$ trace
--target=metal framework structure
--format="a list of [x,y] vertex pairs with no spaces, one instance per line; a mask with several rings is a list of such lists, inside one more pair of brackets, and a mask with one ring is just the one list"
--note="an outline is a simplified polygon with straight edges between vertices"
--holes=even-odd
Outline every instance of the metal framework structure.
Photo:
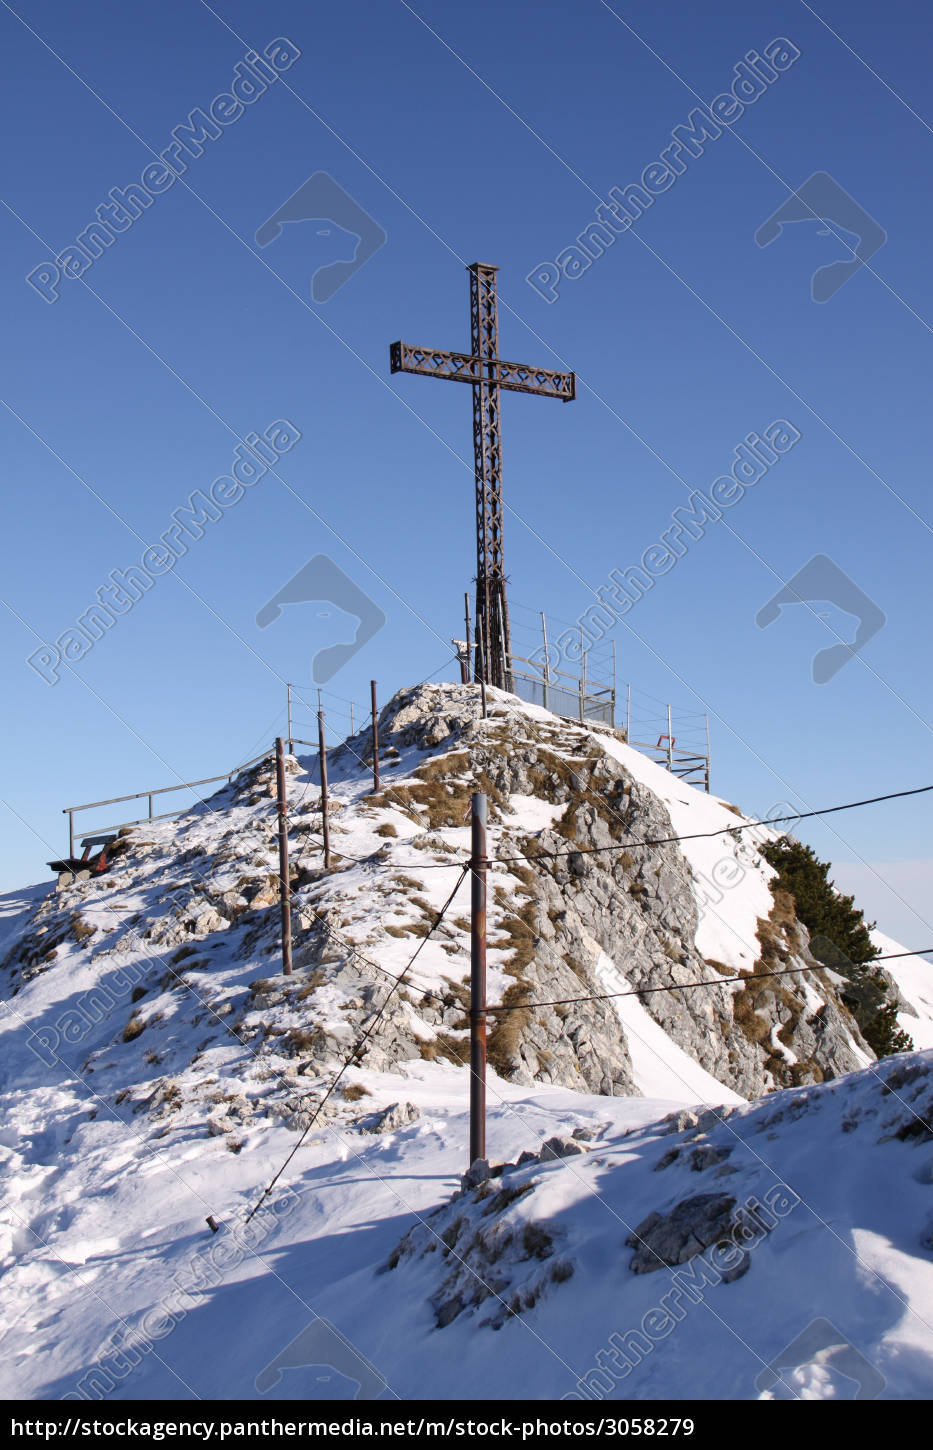
[[477,553],[474,678],[501,689],[510,688],[511,643],[504,567],[500,390],[507,390],[572,401],[575,397],[575,374],[504,361],[498,357],[497,267],[475,263],[470,265],[471,354],[417,347],[400,341],[390,345],[390,370],[468,383],[473,388],[473,431],[475,468]]

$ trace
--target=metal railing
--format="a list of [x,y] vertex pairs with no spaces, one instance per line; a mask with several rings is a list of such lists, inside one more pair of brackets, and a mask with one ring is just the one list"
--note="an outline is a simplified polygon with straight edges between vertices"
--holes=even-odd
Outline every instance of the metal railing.
[[612,726],[615,719],[615,688],[590,681],[587,676],[585,656],[581,675],[577,676],[550,666],[546,661],[540,662],[512,654],[510,658],[510,675],[513,693],[530,703],[538,705],[558,715],[582,721],[588,719]]
[[708,754],[676,749],[674,742],[662,743],[668,737],[661,737],[658,743],[654,744],[630,739],[629,744],[646,754],[657,763],[679,778],[690,784],[700,787],[709,793],[710,789],[710,759]]
[[154,814],[154,798],[174,792],[194,789],[198,787],[223,781],[231,783],[238,774],[261,761],[272,756],[275,752],[267,751],[238,766],[231,772],[190,782],[183,782],[175,785],[136,792],[121,796],[64,808],[62,812],[68,816],[69,840],[69,857],[74,858],[75,835],[75,816],[80,812],[136,800],[146,800],[148,804],[148,814],[142,817],[121,821],[111,825],[80,830],[77,834],[86,837],[93,835],[103,835],[131,826],[168,819],[190,808],[190,804],[180,805],[170,811]]

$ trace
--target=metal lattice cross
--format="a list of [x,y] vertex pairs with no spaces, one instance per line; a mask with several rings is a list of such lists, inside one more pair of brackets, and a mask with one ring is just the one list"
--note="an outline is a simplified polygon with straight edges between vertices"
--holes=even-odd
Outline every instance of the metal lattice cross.
[[500,389],[540,395],[571,402],[575,397],[575,374],[508,362],[498,358],[498,315],[496,267],[476,263],[470,265],[471,349],[470,355],[394,342],[390,348],[390,372],[405,372],[469,383],[473,390],[473,427],[476,493],[477,556],[474,677],[498,688],[509,688],[511,648],[503,548],[503,524]]

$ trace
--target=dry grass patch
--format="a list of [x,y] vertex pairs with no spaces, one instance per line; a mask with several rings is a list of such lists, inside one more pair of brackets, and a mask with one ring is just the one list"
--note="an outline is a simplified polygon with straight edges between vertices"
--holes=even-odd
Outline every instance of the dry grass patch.
[[141,1035],[147,1024],[138,1011],[132,1014],[123,1031],[122,1036],[123,1043],[131,1042]]
[[467,1065],[470,1060],[470,1042],[468,1037],[456,1038],[446,1033],[439,1033],[433,1040],[420,1042],[420,1056],[429,1062],[440,1059],[449,1061],[456,1065]]
[[326,980],[326,974],[320,969],[316,969],[312,974],[308,981],[299,990],[296,995],[296,1001],[303,1001],[310,997]]
[[[742,973],[743,986],[733,999],[733,1020],[749,1041],[770,1046],[772,1022],[759,1010],[767,1005],[772,1011],[781,1007],[788,1014],[777,1035],[786,1047],[791,1040],[793,1033],[805,1009],[804,1005],[784,983],[788,980],[771,974],[785,970],[793,950],[788,938],[796,935],[798,924],[793,897],[788,892],[780,890],[774,893],[774,903],[768,919],[759,918],[757,932],[761,953],[750,974]],[[796,1064],[792,1070],[783,1057],[771,1050],[764,1065],[781,1081],[795,1081],[823,1074],[812,1064]]]
[[71,932],[78,942],[81,943],[87,940],[97,932],[97,927],[85,921],[78,915],[74,915],[71,920]]
[[521,1044],[525,1028],[531,1020],[531,1011],[522,1006],[531,999],[531,984],[520,978],[507,988],[503,998],[503,1006],[513,1009],[496,1018],[496,1023],[487,1040],[487,1060],[500,1076],[508,1078],[519,1061]]

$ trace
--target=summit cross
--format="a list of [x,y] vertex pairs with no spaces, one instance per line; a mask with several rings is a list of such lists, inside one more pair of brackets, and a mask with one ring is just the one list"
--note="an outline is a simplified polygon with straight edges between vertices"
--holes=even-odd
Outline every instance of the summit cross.
[[468,267],[470,278],[471,354],[417,347],[400,341],[390,345],[390,370],[468,383],[472,386],[477,548],[474,678],[496,688],[509,689],[511,672],[511,644],[504,564],[500,389],[571,401],[576,397],[575,374],[504,361],[498,357],[497,267],[475,263]]

